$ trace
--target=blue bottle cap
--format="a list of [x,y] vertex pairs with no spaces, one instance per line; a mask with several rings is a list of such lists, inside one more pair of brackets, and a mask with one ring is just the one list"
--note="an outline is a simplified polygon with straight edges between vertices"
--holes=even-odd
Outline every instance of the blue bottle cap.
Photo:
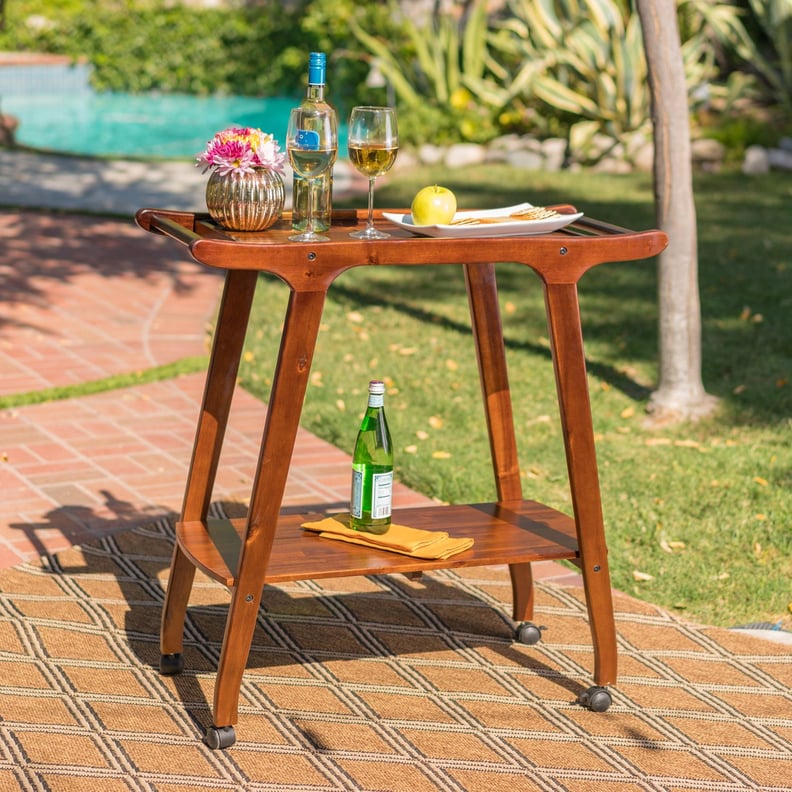
[[309,60],[308,81],[309,85],[324,85],[326,81],[326,55],[322,52],[311,52],[309,56]]

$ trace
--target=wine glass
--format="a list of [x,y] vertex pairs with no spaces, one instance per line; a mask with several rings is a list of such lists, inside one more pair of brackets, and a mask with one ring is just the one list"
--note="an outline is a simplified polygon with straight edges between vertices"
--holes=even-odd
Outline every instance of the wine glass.
[[307,222],[305,231],[288,237],[291,241],[306,242],[315,242],[328,241],[329,237],[318,234],[314,231],[314,209],[313,205],[314,181],[334,165],[337,154],[337,120],[335,110],[330,107],[301,107],[291,109],[287,132],[286,143],[289,161],[293,170],[309,182],[308,191]]
[[351,110],[348,128],[348,153],[353,166],[361,173],[369,178],[368,193],[368,216],[367,227],[363,230],[349,233],[351,237],[368,240],[389,238],[391,234],[375,229],[373,219],[373,196],[375,179],[389,170],[394,164],[398,151],[398,135],[395,109],[389,107],[359,106]]

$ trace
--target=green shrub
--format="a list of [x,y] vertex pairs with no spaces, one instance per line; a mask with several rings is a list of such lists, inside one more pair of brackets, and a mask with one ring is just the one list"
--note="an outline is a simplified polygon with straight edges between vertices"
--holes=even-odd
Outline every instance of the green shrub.
[[222,93],[245,95],[289,94],[301,90],[307,63],[307,52],[316,46],[315,38],[301,30],[305,4],[299,4],[290,10],[274,0],[252,7],[228,8],[191,8],[143,0],[115,5],[99,0],[54,3],[43,0],[27,0],[9,6],[5,33],[0,34],[0,48],[55,53],[88,60],[93,66],[92,79],[95,89],[125,92],[159,91],[198,94]]

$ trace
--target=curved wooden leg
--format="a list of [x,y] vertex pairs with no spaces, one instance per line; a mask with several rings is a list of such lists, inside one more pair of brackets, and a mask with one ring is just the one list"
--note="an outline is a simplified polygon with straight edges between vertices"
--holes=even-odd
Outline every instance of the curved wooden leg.
[[214,698],[215,727],[224,728],[236,723],[240,688],[250,649],[265,581],[267,568],[287,479],[324,304],[325,291],[307,292],[292,291],[287,309],[279,354],[272,386],[259,459],[254,482],[243,546],[240,554],[232,600],[227,618],[221,656],[217,674]]
[[161,629],[160,646],[162,655],[171,655],[181,653],[183,648],[184,623],[190,594],[196,571],[192,561],[185,556],[177,543],[174,549],[161,620]]
[[498,498],[502,501],[522,499],[522,491],[513,415],[494,264],[481,265],[465,265],[464,269],[471,321],[476,350],[485,415],[489,435],[491,456]]
[[239,586],[234,591],[227,618],[222,650],[215,681],[213,713],[214,726],[219,727],[233,726],[238,720],[238,705],[242,680],[250,650],[259,610],[261,595],[244,594]]
[[594,677],[597,686],[615,683],[617,676],[617,643],[595,447],[577,290],[575,283],[546,284],[545,297],[569,477],[584,586],[594,653],[595,668]]
[[[468,264],[464,269],[471,321],[477,356],[481,388],[490,444],[490,449],[498,501],[522,500],[522,490],[507,365],[494,264]],[[530,563],[509,564],[512,589],[513,617],[516,622],[531,622],[534,610],[534,590],[533,577]]]
[[533,620],[535,596],[532,571],[530,562],[515,564],[510,564],[509,569],[511,578],[513,603],[513,619],[518,622]]
[[582,568],[585,594],[594,653],[594,683],[603,686],[613,684],[617,681],[617,646],[610,577],[606,559],[600,561],[600,565],[588,558]]
[[[227,273],[209,368],[207,374],[186,486],[181,518],[182,522],[202,522],[206,519],[238,371],[248,319],[256,284],[257,272],[232,270]],[[178,539],[173,555],[161,622],[161,672],[168,674],[178,673],[182,667],[181,657],[185,616],[196,570],[193,564],[178,546]]]
[[185,522],[206,520],[234,392],[258,273],[254,271],[231,270],[227,273],[206,380],[186,486],[181,519]]

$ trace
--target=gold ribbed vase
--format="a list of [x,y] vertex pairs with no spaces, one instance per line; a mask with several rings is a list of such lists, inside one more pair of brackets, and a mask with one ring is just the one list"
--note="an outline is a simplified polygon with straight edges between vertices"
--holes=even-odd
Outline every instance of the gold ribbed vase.
[[278,172],[260,167],[251,173],[234,171],[221,175],[215,170],[210,176],[206,188],[206,202],[209,213],[214,220],[225,228],[238,231],[259,231],[269,228],[280,218],[284,207],[285,195],[283,180]]

